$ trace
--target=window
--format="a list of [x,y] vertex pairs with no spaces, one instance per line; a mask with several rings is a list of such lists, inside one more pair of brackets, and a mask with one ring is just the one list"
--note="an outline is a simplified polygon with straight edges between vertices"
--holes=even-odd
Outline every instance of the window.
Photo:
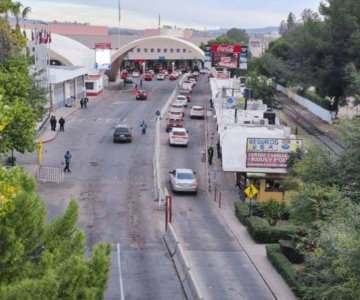
[[172,48],[170,48],[170,53],[173,53],[174,51],[174,49]]
[[88,90],[94,90],[94,82],[85,82],[85,88]]
[[148,51],[148,50],[149,49],[145,48],[143,49],[146,54]]
[[160,47],[159,49],[158,47],[157,52],[160,53],[161,51]]
[[137,51],[138,53],[142,51],[141,50],[140,48],[137,48]]
[[186,53],[186,49],[184,47],[183,49],[183,53]]
[[164,53],[167,53],[167,48],[165,48],[163,49]]
[[272,179],[266,179],[265,186],[265,191],[281,192],[283,191],[283,187],[280,180]]
[[154,52],[154,48],[151,48],[150,51],[152,54]]
[[177,53],[180,53],[180,49],[178,47],[176,50]]

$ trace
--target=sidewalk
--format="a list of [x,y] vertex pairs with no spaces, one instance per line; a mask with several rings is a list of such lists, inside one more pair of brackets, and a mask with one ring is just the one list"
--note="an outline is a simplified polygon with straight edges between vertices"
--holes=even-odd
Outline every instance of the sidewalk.
[[43,127],[43,129],[38,132],[36,140],[35,140],[38,144],[41,137],[42,143],[46,143],[51,141],[54,140],[59,130],[59,125],[58,121],[62,116],[65,120],[65,129],[66,127],[66,118],[70,115],[74,113],[76,111],[80,109],[79,104],[76,103],[74,106],[68,107],[63,107],[58,109],[50,114],[52,116],[53,114],[56,118],[57,122],[56,129],[56,131],[52,131],[50,127],[50,118],[48,118]]

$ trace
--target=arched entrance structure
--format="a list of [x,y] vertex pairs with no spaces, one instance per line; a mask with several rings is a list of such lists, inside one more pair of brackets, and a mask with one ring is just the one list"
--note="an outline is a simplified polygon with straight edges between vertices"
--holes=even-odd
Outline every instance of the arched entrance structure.
[[155,36],[143,38],[133,41],[122,47],[111,55],[112,69],[106,72],[110,82],[111,81],[115,81],[118,75],[121,64],[131,51],[139,54],[143,60],[155,60],[160,59],[176,61],[177,60],[195,60],[204,61],[204,52],[197,46],[189,42],[179,38],[166,36]]

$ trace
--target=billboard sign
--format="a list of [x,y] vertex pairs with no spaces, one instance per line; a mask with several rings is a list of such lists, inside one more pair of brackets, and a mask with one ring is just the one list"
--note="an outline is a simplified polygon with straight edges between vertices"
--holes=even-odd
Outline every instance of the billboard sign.
[[287,153],[296,151],[296,149],[302,146],[302,139],[290,139],[270,138],[247,138],[247,147],[246,152],[268,152]]
[[213,45],[211,46],[212,58],[212,66],[214,67],[225,68],[238,68],[239,62],[239,56],[241,52],[241,46],[239,45]]
[[204,61],[207,62],[211,62],[211,52],[209,51],[204,51]]
[[99,43],[95,43],[95,68],[99,70],[110,70],[111,68],[111,43],[109,42],[103,42]]
[[249,167],[270,168],[286,168],[289,155],[288,153],[279,153],[263,152],[257,153],[253,152],[249,152],[247,153],[246,162],[246,166]]
[[274,168],[286,168],[290,152],[295,152],[297,149],[302,147],[302,139],[291,139],[269,138],[247,138],[246,153],[246,166],[249,167]]

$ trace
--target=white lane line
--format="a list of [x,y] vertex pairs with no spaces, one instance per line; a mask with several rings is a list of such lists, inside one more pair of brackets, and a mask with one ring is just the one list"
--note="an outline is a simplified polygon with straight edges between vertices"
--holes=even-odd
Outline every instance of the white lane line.
[[121,296],[121,300],[122,300],[126,299],[124,298],[123,285],[122,274],[121,267],[120,250],[120,245],[121,244],[117,243],[117,254],[118,266],[119,276],[120,290]]

